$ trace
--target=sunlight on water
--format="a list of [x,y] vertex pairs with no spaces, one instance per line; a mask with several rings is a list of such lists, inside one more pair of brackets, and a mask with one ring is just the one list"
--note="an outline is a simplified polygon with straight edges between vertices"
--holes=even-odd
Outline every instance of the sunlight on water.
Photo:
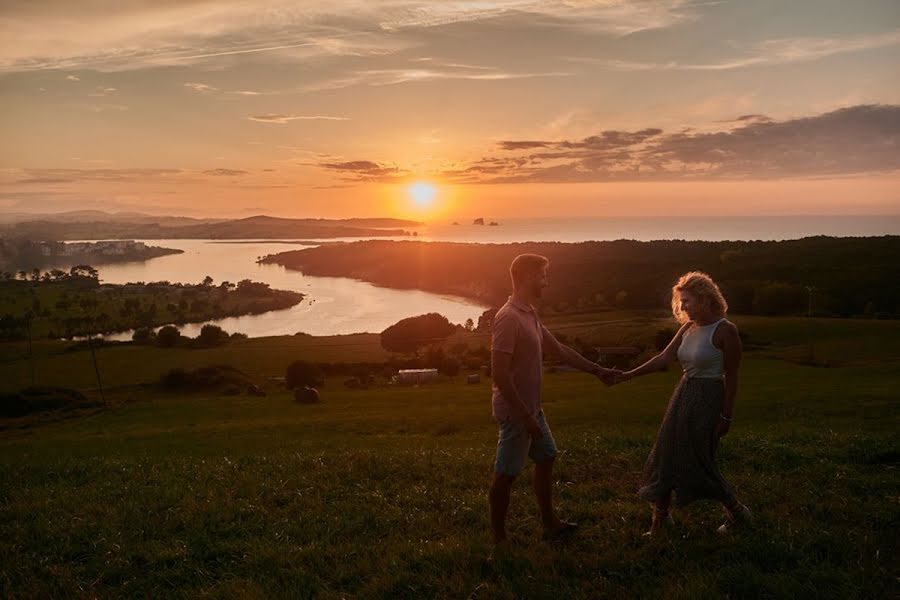
[[[303,332],[315,335],[328,335],[364,332],[379,332],[403,318],[436,311],[455,323],[464,323],[469,317],[476,321],[484,308],[465,299],[412,290],[393,290],[346,278],[310,277],[277,265],[260,265],[256,263],[257,257],[307,247],[293,244],[254,241],[247,243],[224,243],[205,240],[143,240],[149,245],[183,249],[185,254],[165,256],[138,263],[103,265],[98,267],[102,283],[166,281],[197,284],[208,274],[218,284],[225,280],[235,283],[243,279],[265,282],[274,288],[301,292],[308,295],[302,303],[289,309],[262,314],[228,318],[209,322],[217,324],[230,333],[239,332],[252,337],[287,335]],[[184,335],[195,337],[204,323],[179,325]],[[131,339],[130,331],[104,337],[115,340]]]

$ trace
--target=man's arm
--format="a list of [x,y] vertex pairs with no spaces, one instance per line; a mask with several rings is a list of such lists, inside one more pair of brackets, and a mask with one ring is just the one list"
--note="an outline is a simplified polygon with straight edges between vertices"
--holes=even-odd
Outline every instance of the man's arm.
[[556,355],[564,362],[580,370],[594,375],[601,378],[608,385],[613,384],[616,371],[611,369],[607,369],[585,358],[572,348],[559,342],[546,327],[542,323],[541,327],[542,333],[542,346],[551,353]]
[[518,394],[512,381],[511,366],[512,354],[505,351],[494,349],[491,354],[491,375],[504,400],[512,411],[515,418],[524,422],[530,436],[537,438],[542,438],[542,431],[536,419],[528,410]]
[[518,334],[517,322],[504,313],[499,313],[492,323],[491,356],[491,374],[495,384],[516,419],[523,422],[530,436],[537,438],[542,437],[542,432],[536,419],[530,413],[517,392],[513,383],[511,364]]

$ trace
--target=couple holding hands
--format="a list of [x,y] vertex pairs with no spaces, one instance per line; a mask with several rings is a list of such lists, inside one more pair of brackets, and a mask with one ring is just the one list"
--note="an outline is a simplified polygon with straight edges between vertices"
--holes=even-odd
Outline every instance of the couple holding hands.
[[541,406],[542,360],[544,352],[558,356],[561,361],[600,378],[608,386],[666,368],[677,357],[685,372],[671,397],[653,447],[644,466],[645,481],[638,494],[653,505],[652,525],[645,535],[656,536],[670,523],[669,508],[674,491],[679,507],[703,498],[719,500],[725,509],[725,521],[718,529],[722,534],[751,521],[750,510],[738,501],[714,460],[719,438],[728,433],[732,420],[742,349],[737,327],[726,319],[727,304],[715,282],[705,273],[691,272],[682,276],[672,289],[672,310],[681,327],[666,348],[639,367],[626,372],[599,366],[555,338],[539,319],[534,308],[548,282],[548,258],[531,253],[517,256],[509,267],[514,291],[505,305],[498,310],[492,324],[492,413],[500,428],[494,472],[489,494],[492,535],[495,545],[506,541],[505,523],[513,481],[530,457],[535,464],[533,484],[546,539],[573,531],[578,525],[557,518],[552,505],[552,468],[558,450]]

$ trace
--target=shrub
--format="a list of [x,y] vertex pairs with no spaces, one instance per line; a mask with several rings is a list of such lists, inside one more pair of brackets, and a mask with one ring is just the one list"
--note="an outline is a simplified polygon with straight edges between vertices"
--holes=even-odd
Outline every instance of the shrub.
[[173,347],[178,343],[181,337],[181,334],[179,329],[171,325],[168,325],[161,328],[157,333],[157,342],[159,346],[166,347]]
[[160,386],[166,391],[210,391],[225,387],[229,389],[236,387],[243,387],[248,382],[248,378],[240,371],[230,366],[209,366],[190,371],[186,371],[182,369],[173,369],[163,374],[160,379]]
[[132,336],[132,341],[138,344],[146,344],[152,341],[154,337],[154,334],[151,328],[142,327],[135,330]]
[[70,410],[96,406],[100,403],[90,401],[79,391],[72,389],[57,387],[46,386],[42,387],[31,387],[9,394],[0,395],[0,417],[9,418],[19,417],[41,412],[57,410]]
[[221,327],[211,324],[207,324],[202,327],[199,335],[197,339],[201,345],[208,347],[218,346],[228,340],[229,336]]
[[400,321],[384,330],[381,334],[381,344],[384,349],[390,352],[407,353],[414,353],[421,347],[425,345],[447,337],[456,331],[456,327],[448,321],[446,317],[436,313],[428,313],[428,314],[407,318]]
[[324,385],[324,376],[320,367],[316,364],[303,361],[295,361],[288,366],[285,377],[285,382],[288,389],[293,389],[305,386],[314,387]]
[[454,377],[459,374],[461,366],[459,360],[453,357],[445,357],[440,364],[438,368],[439,372],[450,377]]

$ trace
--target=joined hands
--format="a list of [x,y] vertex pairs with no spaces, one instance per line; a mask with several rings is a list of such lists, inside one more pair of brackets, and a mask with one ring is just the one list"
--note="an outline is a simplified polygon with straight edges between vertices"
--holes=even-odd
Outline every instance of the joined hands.
[[595,375],[607,386],[611,386],[630,380],[632,377],[631,373],[622,371],[616,368],[610,369],[602,368],[601,366]]

